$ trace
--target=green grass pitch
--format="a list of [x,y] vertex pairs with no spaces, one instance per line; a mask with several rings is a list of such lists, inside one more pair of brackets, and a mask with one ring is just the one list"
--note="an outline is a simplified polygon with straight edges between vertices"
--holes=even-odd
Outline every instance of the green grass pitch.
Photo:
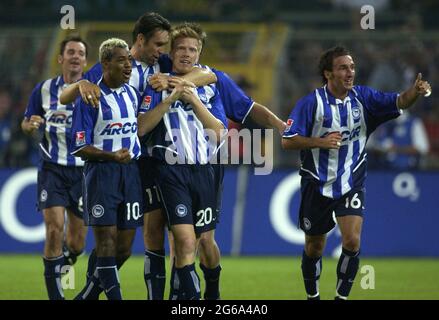
[[[300,257],[222,257],[221,291],[222,299],[293,300],[305,298],[300,268]],[[365,299],[439,299],[439,259],[392,259],[386,258],[370,259],[362,258],[360,268],[350,298],[354,300]],[[0,300],[11,299],[47,299],[43,277],[43,265],[40,255],[0,255]],[[146,292],[143,277],[143,256],[133,256],[126,262],[120,273],[122,292],[124,299],[146,299]],[[337,261],[326,257],[323,262],[323,271],[320,283],[320,290],[322,299],[333,299],[335,290],[335,270]],[[75,289],[65,290],[66,299],[72,299],[80,290],[84,284],[87,256],[81,256],[75,266]],[[373,282],[369,266],[373,267],[375,277]],[[369,289],[362,288],[362,281]],[[166,297],[169,287],[167,282]],[[199,275],[202,276],[197,265]],[[374,283],[374,289],[370,288]]]

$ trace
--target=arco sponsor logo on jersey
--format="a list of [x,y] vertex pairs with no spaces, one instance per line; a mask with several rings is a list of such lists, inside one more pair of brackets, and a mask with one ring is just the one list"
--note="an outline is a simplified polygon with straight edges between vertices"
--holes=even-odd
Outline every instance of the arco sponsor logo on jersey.
[[47,121],[48,123],[53,124],[66,124],[71,125],[72,123],[72,114],[68,115],[64,113],[61,113],[58,112],[51,114]]
[[[351,130],[346,130],[340,131],[340,133],[342,136],[342,142],[349,140],[350,141],[359,139],[361,130],[361,125],[360,125]],[[323,138],[330,134],[336,132],[334,131],[328,131],[321,135],[321,138]]]
[[137,131],[137,122],[127,122],[125,123],[118,122],[114,123],[108,123],[105,128],[101,131],[100,135],[110,135],[108,136],[125,134],[136,133]]
[[170,108],[173,109],[181,108],[182,109],[186,111],[189,111],[193,109],[191,105],[189,104],[184,103],[181,101],[177,100],[176,102],[172,104]]

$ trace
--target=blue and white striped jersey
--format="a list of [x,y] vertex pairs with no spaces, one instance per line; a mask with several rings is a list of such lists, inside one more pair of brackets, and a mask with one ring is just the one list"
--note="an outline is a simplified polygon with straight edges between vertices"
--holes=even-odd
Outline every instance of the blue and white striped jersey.
[[[218,149],[216,142],[210,141],[205,131],[201,122],[196,116],[190,104],[178,100],[170,106],[169,110],[153,131],[148,134],[148,153],[154,157],[166,162],[166,153],[169,152],[178,163],[193,164],[207,164],[216,153]],[[215,85],[202,86],[195,89],[201,101],[212,114],[223,123],[225,130],[227,127],[227,122],[222,103]],[[141,112],[151,110],[155,107],[170,94],[168,91],[158,92],[154,91],[149,85],[145,92]]]
[[137,134],[137,116],[139,107],[141,102],[139,94],[137,90],[129,85],[125,84],[118,88],[113,90],[109,88],[101,81],[97,82],[101,90],[100,104],[98,109],[84,103],[81,98],[77,98],[77,107],[74,111],[72,124],[73,154],[88,145],[92,145],[98,149],[110,152],[114,152],[123,148],[127,148],[130,152],[132,159],[137,159],[141,153],[139,140]]
[[[160,72],[161,68],[163,71],[161,72],[170,72],[170,66],[172,63],[168,55],[161,55],[159,61],[154,65],[150,66],[142,62],[132,59],[132,71],[130,79],[129,84],[135,88],[139,91],[142,96],[146,87],[149,83],[149,78],[154,74]],[[97,83],[102,77],[102,66],[100,63],[96,63],[93,67],[84,74],[84,78],[93,83]]]
[[68,86],[64,82],[62,74],[55,78],[46,80],[37,85],[32,92],[24,117],[29,118],[33,115],[39,115],[45,119],[44,131],[44,135],[40,144],[40,153],[43,160],[65,166],[83,166],[83,161],[79,158],[77,158],[70,154],[69,149],[71,142],[71,135],[72,115],[74,108],[74,104],[63,105],[58,101],[63,89]]
[[284,138],[289,138],[299,135],[305,137],[323,137],[332,132],[339,132],[343,135],[340,150],[333,149],[329,150],[316,148],[301,151],[301,164],[300,174],[305,178],[317,180],[320,187],[320,193],[327,197],[337,199],[348,192],[353,188],[362,187],[366,176],[366,156],[365,145],[370,134],[381,124],[399,116],[401,113],[396,104],[398,93],[384,93],[365,86],[355,86],[343,101],[335,98],[329,91],[325,85],[298,101],[287,122],[287,127],[283,135]]

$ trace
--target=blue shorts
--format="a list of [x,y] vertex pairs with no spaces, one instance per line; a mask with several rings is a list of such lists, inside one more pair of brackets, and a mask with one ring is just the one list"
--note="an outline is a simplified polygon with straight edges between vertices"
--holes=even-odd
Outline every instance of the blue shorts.
[[336,217],[340,216],[353,215],[363,216],[364,206],[364,188],[357,188],[353,189],[339,199],[331,199],[320,194],[318,184],[308,179],[302,179],[301,184],[301,202],[299,212],[299,224],[301,229],[308,235],[322,235],[327,233],[335,227],[336,223],[333,217],[333,211]]
[[151,157],[141,157],[137,161],[139,168],[142,187],[143,202],[142,213],[148,213],[154,210],[160,209],[164,208],[160,197],[160,193],[157,186],[156,182],[157,176],[157,167],[160,161]]
[[159,170],[158,183],[162,198],[169,226],[180,224],[189,224],[194,226],[195,234],[200,234],[216,228],[216,198],[214,174],[213,169],[211,165],[175,165],[159,164]]
[[143,225],[143,213],[141,210],[142,201],[140,177],[137,163],[133,161],[128,164],[121,164],[113,162],[86,162],[84,169],[83,191],[84,197],[84,221],[86,225],[93,226],[111,226],[116,225],[118,229],[133,229],[139,226]]
[[44,161],[41,168],[38,172],[38,209],[41,210],[56,206],[64,207],[72,211],[77,217],[83,218],[82,197],[82,190],[81,186],[83,167],[69,166],[64,166]]
[[222,196],[224,185],[223,187],[224,173],[224,165],[222,164],[212,164],[213,169],[214,171],[214,175],[216,191],[216,213],[217,217],[216,222],[219,223],[220,221],[220,217],[222,205]]

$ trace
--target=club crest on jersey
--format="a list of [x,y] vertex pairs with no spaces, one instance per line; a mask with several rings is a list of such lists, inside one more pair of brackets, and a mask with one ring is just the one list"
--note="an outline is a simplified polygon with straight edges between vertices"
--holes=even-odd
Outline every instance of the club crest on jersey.
[[288,132],[291,128],[292,124],[293,126],[294,120],[292,119],[288,119],[286,125],[285,132]]
[[151,105],[152,97],[150,95],[146,95],[148,96],[145,96],[142,104],[142,108],[140,109],[145,110],[149,110]]
[[85,131],[78,131],[80,132],[76,132],[75,137],[75,145],[78,147],[84,145],[85,145],[86,141],[85,136]]
[[177,206],[175,210],[176,215],[179,217],[183,217],[187,215],[187,208],[184,204],[181,204],[177,205]]
[[352,109],[352,115],[354,120],[356,120],[360,119],[361,115],[361,112],[359,107],[357,106],[353,106]]

